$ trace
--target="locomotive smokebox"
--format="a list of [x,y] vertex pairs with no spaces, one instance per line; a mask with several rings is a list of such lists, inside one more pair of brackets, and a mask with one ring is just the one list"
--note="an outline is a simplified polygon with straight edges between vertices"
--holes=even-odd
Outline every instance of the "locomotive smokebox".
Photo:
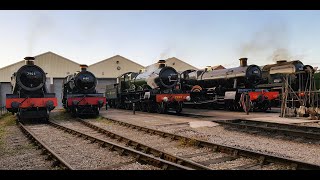
[[247,59],[249,58],[241,58],[239,59],[240,61],[240,67],[246,67],[247,65]]
[[27,57],[23,58],[25,59],[25,64],[28,65],[34,65],[34,62],[35,58],[33,57]]
[[287,62],[286,60],[279,60],[275,63],[279,64]]
[[80,65],[80,71],[87,71],[88,66],[84,64]]
[[158,62],[159,68],[162,68],[166,66],[166,61],[164,60],[159,60]]

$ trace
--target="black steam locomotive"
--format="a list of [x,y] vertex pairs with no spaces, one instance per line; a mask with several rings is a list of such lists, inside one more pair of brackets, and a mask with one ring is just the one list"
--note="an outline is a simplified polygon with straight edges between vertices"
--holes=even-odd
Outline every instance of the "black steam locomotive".
[[171,109],[175,110],[179,114],[182,110],[183,106],[183,102],[190,100],[190,93],[183,93],[180,88],[179,79],[179,75],[177,71],[173,68],[165,65],[165,60],[160,60],[158,63],[158,67],[156,70],[144,72],[140,70],[140,73],[128,72],[122,75],[117,78],[117,84],[107,85],[106,90],[106,96],[110,107],[130,109],[134,108],[137,110],[152,112],[164,113]]
[[26,57],[25,60],[26,64],[23,66],[16,72],[12,75],[11,80],[12,90],[12,94],[6,94],[6,107],[9,112],[16,113],[19,120],[23,121],[25,119],[37,119],[37,120],[41,119],[48,120],[49,118],[49,112],[54,109],[57,105],[57,98],[55,97],[55,93],[48,93],[46,86],[46,73],[39,67],[34,64],[35,57]]
[[309,89],[310,84],[310,80],[312,80],[312,75],[314,74],[314,70],[312,66],[308,65],[304,65],[301,61],[298,60],[292,61],[281,60],[274,64],[269,64],[262,67],[263,82],[257,87],[269,87],[273,89],[278,89],[283,86],[284,80],[285,77],[288,76],[288,82],[293,90],[296,91],[304,91]]
[[[314,71],[313,67],[309,65],[304,65],[300,60],[291,61],[281,60],[274,64],[269,64],[262,67],[262,73],[263,81],[256,87],[261,88],[267,88],[273,91],[278,91],[281,95],[287,83],[288,85],[287,89],[290,89],[291,93],[288,93],[287,99],[291,99],[293,102],[287,105],[298,107],[302,105],[305,106],[309,106],[310,102],[308,102],[310,95],[308,95],[304,92],[307,92],[315,90],[315,84],[313,76],[315,71]],[[280,104],[280,98],[278,104]]]
[[97,81],[96,77],[90,72],[86,70],[88,66],[84,65],[80,65],[81,71],[73,74],[66,77],[63,84],[63,95],[62,100],[63,106],[67,111],[72,113],[72,116],[87,115],[99,115],[99,111],[104,104],[106,104],[106,100],[102,93],[97,93],[96,89]]
[[187,104],[195,106],[199,105],[208,108],[217,108],[222,107],[231,110],[237,110],[245,108],[249,108],[248,105],[244,104],[245,99],[250,98],[250,104],[250,109],[262,110],[264,111],[271,107],[271,101],[278,97],[278,93],[274,92],[270,92],[266,89],[259,89],[255,87],[262,81],[262,71],[260,67],[256,65],[247,66],[247,58],[240,58],[240,67],[230,68],[226,69],[214,70],[207,68],[204,70],[188,70],[181,73],[181,79],[182,89],[186,92],[190,92],[191,96],[191,101],[186,103]]

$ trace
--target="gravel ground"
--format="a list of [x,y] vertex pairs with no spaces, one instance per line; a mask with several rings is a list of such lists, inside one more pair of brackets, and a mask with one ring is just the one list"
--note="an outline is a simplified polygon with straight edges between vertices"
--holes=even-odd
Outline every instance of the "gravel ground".
[[70,165],[76,169],[88,169],[105,168],[112,165],[131,161],[135,158],[127,156],[121,156],[116,152],[112,152],[106,149],[101,147],[96,143],[92,143],[88,140],[82,139],[70,134],[66,133],[51,126],[45,125],[36,125],[32,126],[28,126],[33,132],[55,152],[68,162]]
[[297,124],[295,125],[305,126],[316,127],[320,128],[320,122],[316,122],[318,123],[305,123]]
[[231,161],[228,161],[220,163],[214,164],[209,165],[210,168],[217,170],[229,169],[244,165],[251,164],[255,162],[255,160],[251,159],[243,158],[239,158]]
[[56,168],[51,167],[52,163],[51,161],[46,161],[45,156],[41,155],[41,150],[37,150],[26,137],[17,126],[7,126],[5,135],[3,139],[4,144],[0,147],[0,169],[3,170],[50,170]]
[[[231,131],[226,130],[220,126],[209,128],[208,127],[193,129],[189,128],[186,130],[179,129],[173,130],[168,131],[174,133],[185,136],[195,138],[198,136],[205,136],[209,142],[221,144],[235,147],[246,148],[246,149],[275,155],[282,157],[290,158],[301,161],[318,164],[320,165],[320,146],[315,144],[309,144],[292,141],[277,139],[251,134],[241,132]],[[195,134],[199,134],[196,137]]]
[[139,131],[113,123],[104,123],[108,121],[98,121],[92,120],[91,123],[95,125],[125,137],[133,140],[164,151],[171,154],[180,156],[185,155],[197,153],[210,151],[209,149],[203,148],[199,148],[182,143],[184,142],[176,141],[172,141],[171,139],[167,138],[161,138],[157,135],[146,134],[145,132]]
[[118,168],[112,168],[112,170],[160,170],[162,169],[149,165],[143,165],[137,162],[136,163],[132,163],[127,165],[122,166]]
[[200,162],[205,161],[209,159],[213,159],[220,158],[226,156],[226,154],[220,153],[209,153],[211,154],[200,156],[192,157],[189,159],[196,162]]
[[[152,144],[152,147],[162,148],[166,152],[183,157],[183,156],[201,153],[207,152],[209,154],[194,156],[187,159],[197,162],[201,162],[226,156],[227,154],[210,152],[211,150],[208,148],[199,148],[192,146],[183,146],[177,141],[172,141],[167,138],[159,138],[159,136],[154,135],[150,135],[127,127],[121,126],[117,124],[111,123],[104,123],[104,121],[89,121],[98,126],[116,133],[129,138],[133,139],[137,141],[148,145]],[[254,160],[240,158],[239,160],[236,160],[209,166],[210,168],[215,169],[221,169],[230,168],[238,166],[247,164],[254,161]],[[76,128],[78,127],[77,123],[63,122],[64,125]],[[83,131],[86,128],[82,128]]]
[[257,169],[260,170],[290,170],[291,168],[287,166],[276,164],[270,163],[272,164],[265,165],[261,168]]
[[[320,165],[320,145],[304,143],[293,141],[263,136],[262,135],[250,134],[244,132],[230,131],[222,127],[223,126],[205,127],[193,128],[189,127],[175,128],[171,128],[156,126],[151,123],[144,123],[140,121],[144,117],[139,118],[136,114],[135,118],[131,118],[129,119],[121,118],[121,122],[122,121],[138,125],[156,129],[164,131],[171,133],[198,139],[205,140],[214,143],[236,147],[238,147],[259,152],[266,153],[282,157],[291,158],[297,160]],[[153,114],[154,118],[148,121],[153,121],[159,114]],[[168,122],[163,118],[163,124]],[[114,119],[117,119],[115,115],[112,115]]]

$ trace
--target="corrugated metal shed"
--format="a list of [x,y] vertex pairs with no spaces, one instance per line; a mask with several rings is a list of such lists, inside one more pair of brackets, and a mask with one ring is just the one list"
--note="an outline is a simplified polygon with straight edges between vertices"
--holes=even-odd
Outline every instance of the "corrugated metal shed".
[[[48,52],[35,56],[35,65],[37,65],[43,69],[47,74],[47,77],[62,78],[66,77],[67,75],[76,71],[79,70],[79,64],[66,58],[56,54],[52,52]],[[18,70],[19,68],[25,64],[24,60],[22,60],[18,62],[0,69],[0,82],[10,82],[12,74]]]
[[212,66],[212,69],[215,70],[225,69],[225,67],[221,65],[215,65],[217,66]]
[[126,58],[119,55],[117,55],[99,62],[93,64],[88,67],[88,70],[95,74],[96,78],[114,78],[119,76],[122,74],[130,71],[137,72],[141,69],[145,67],[132,61]]
[[[170,58],[166,59],[166,65],[169,66],[173,67],[174,68],[179,72],[181,72],[189,69],[193,69],[197,70],[199,69],[195,67],[175,57]],[[155,63],[150,65],[146,67],[147,72],[148,71],[153,69],[157,67],[158,67],[157,62]]]

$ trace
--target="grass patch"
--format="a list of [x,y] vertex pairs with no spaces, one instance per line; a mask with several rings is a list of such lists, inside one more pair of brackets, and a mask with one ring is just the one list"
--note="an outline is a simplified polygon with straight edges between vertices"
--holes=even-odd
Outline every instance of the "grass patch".
[[11,126],[15,125],[16,117],[13,115],[9,113],[7,113],[3,115],[0,119],[0,149],[3,143],[3,138],[5,134],[6,130],[5,130],[7,126]]
[[52,112],[50,114],[50,119],[56,120],[60,121],[58,120],[67,120],[72,119],[71,114],[69,113],[65,110],[60,110],[62,111]]
[[182,138],[184,139],[180,139],[179,141],[179,145],[184,147],[187,146],[197,146],[197,141],[192,139],[190,140],[189,140]]
[[105,118],[101,116],[99,116],[95,118],[95,120],[100,121],[105,120]]
[[104,117],[100,116],[99,115],[96,119],[95,117],[95,120],[101,123],[109,125],[113,124],[113,122]]

